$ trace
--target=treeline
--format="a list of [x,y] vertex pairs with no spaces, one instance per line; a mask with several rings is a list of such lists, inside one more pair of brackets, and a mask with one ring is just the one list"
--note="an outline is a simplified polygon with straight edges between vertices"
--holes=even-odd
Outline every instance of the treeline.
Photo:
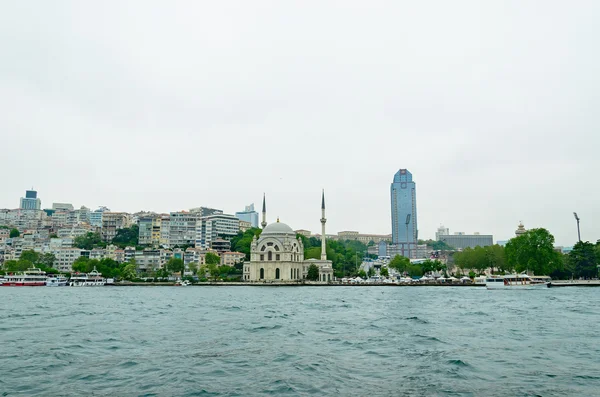
[[446,272],[446,266],[438,260],[434,260],[428,259],[421,263],[411,263],[409,258],[397,255],[389,262],[388,267],[396,270],[400,273],[415,277],[419,277],[431,272]]
[[47,273],[58,273],[58,271],[53,268],[54,262],[56,259],[55,255],[50,253],[42,254],[36,252],[32,250],[23,250],[19,259],[20,260],[9,260],[4,262],[1,271],[2,273],[21,272],[34,267],[39,268]]
[[[136,247],[136,249],[143,249],[144,247],[139,245],[139,225],[133,225],[130,227],[117,230],[115,237],[109,243],[122,248],[129,246]],[[84,235],[75,238],[73,244],[76,247],[81,249],[90,250],[97,247],[100,248],[105,248],[108,244],[107,242],[103,241],[100,232],[89,232]]]
[[485,247],[468,248],[460,252],[455,253],[453,257],[457,267],[463,270],[472,270],[482,273],[488,269],[495,273],[532,272],[536,275],[548,275],[555,279],[563,279],[572,277],[579,278],[590,278],[599,276],[597,266],[600,261],[600,244],[594,244],[587,242],[578,242],[570,253],[565,255],[554,249],[554,236],[543,228],[532,229],[517,237],[511,239],[504,247],[497,245]]

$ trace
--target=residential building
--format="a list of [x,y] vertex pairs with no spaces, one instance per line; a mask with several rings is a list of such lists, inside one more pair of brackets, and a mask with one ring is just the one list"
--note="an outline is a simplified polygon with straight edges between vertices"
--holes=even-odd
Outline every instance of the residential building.
[[103,213],[106,212],[110,212],[109,208],[103,206],[92,212],[90,212],[89,217],[89,221],[92,226],[98,227],[102,227]]
[[226,214],[214,214],[200,219],[197,224],[195,244],[195,248],[206,249],[213,248],[212,242],[220,237],[225,239],[229,239],[238,234],[239,230],[239,219],[232,215]]
[[198,218],[217,214],[223,214],[222,210],[205,207],[198,207],[190,209],[190,213],[195,214]]
[[185,211],[179,212],[171,212],[169,216],[169,240],[168,247],[185,246],[193,246],[196,242],[196,232],[198,219],[198,215]]
[[52,206],[52,210],[57,211],[64,211],[68,212],[69,211],[73,211],[74,209],[73,205],[69,203],[53,203]]
[[393,181],[390,186],[391,202],[392,228],[392,244],[406,256],[410,258],[416,257],[416,248],[418,237],[416,200],[416,185],[410,172],[406,169],[400,169],[394,176]]
[[145,249],[141,251],[135,251],[134,254],[135,261],[139,270],[145,272],[150,271],[154,271],[162,267],[161,260],[161,250],[157,249]]
[[441,240],[441,236],[445,236],[450,235],[450,233],[449,228],[447,228],[442,225],[437,229],[437,231],[435,234],[436,241],[440,241]]
[[20,209],[29,210],[41,210],[41,200],[37,196],[37,191],[31,190],[26,190],[25,197],[20,199]]
[[92,229],[88,226],[73,226],[71,227],[63,228],[59,228],[56,233],[58,238],[63,238],[67,237],[74,238],[86,235],[87,233],[92,231]]
[[71,248],[56,248],[51,250],[51,253],[55,255],[55,259],[54,266],[59,272],[72,272],[72,266],[75,261],[81,256],[84,250],[77,248],[69,247]]
[[224,252],[227,252],[231,250],[231,241],[219,238],[218,238],[214,240],[213,239],[211,246],[212,249],[216,251],[220,254]]
[[239,231],[244,232],[252,228],[252,226],[250,222],[245,222],[247,221],[240,220],[239,223]]
[[116,235],[118,230],[129,226],[128,218],[128,214],[123,212],[102,212],[102,228],[101,233],[103,241],[110,242]]
[[242,262],[245,258],[245,254],[243,253],[237,252],[233,252],[227,251],[229,252],[224,252],[220,254],[221,261],[221,265],[234,266],[238,263]]
[[294,231],[296,232],[294,233],[302,235],[308,238],[311,237],[312,234],[311,231],[303,229],[299,229]]
[[391,242],[392,238],[392,235],[367,234],[362,234],[356,231],[341,231],[343,232],[338,232],[337,236],[337,240],[342,241],[348,240],[353,241],[358,241],[362,243],[367,245],[372,242],[376,244],[380,242],[380,241],[384,241]]
[[493,235],[482,235],[477,232],[471,235],[466,234],[461,232],[456,233],[451,235],[441,235],[439,241],[443,241],[450,246],[456,249],[463,249],[468,247],[473,248],[477,246],[484,247],[493,245]]
[[257,228],[258,226],[258,219],[259,217],[258,212],[255,211],[254,207],[254,203],[250,204],[251,205],[246,206],[244,211],[236,212],[235,215],[237,218],[243,221],[249,222],[252,226],[252,227]]
[[161,215],[152,215],[150,216],[144,216],[140,217],[138,221],[139,231],[139,245],[151,245],[156,247],[160,245],[161,231]]

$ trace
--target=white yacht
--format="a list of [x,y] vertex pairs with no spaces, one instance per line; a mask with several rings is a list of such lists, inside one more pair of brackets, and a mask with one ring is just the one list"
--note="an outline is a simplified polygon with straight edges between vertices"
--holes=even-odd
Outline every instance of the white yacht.
[[71,275],[69,282],[69,286],[81,287],[86,286],[104,286],[106,283],[106,279],[103,278],[101,273],[98,272],[95,267],[90,273],[76,273]]
[[66,277],[62,275],[52,275],[47,277],[46,282],[46,286],[56,287],[57,286],[66,286],[68,281]]
[[547,286],[547,282],[541,281],[540,283],[539,279],[534,279],[526,274],[514,274],[510,275],[498,276],[495,275],[486,277],[486,289],[498,289],[515,288]]

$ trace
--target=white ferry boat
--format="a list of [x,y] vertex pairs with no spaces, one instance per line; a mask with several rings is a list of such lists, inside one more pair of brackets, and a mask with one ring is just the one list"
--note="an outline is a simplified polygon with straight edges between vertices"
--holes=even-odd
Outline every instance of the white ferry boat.
[[46,286],[54,287],[59,286],[66,286],[68,281],[68,280],[65,276],[61,275],[54,275],[52,276],[48,276],[46,280]]
[[46,280],[46,273],[38,268],[31,268],[19,274],[10,274],[4,276],[6,280],[0,284],[2,286],[45,286]]
[[104,286],[106,283],[106,279],[103,278],[101,273],[98,272],[95,267],[90,273],[76,273],[72,275],[69,281],[69,286],[81,287],[86,286]]
[[486,289],[497,289],[514,288],[547,286],[547,282],[542,281],[538,278],[534,279],[526,274],[512,274],[514,275],[496,276],[488,276],[486,279]]

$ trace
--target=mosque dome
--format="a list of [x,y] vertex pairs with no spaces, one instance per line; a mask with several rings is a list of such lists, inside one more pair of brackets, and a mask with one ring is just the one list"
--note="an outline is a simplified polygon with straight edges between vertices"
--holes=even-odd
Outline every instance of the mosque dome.
[[272,223],[267,225],[263,230],[261,234],[262,235],[272,235],[291,234],[295,236],[296,234],[291,227],[284,223],[278,222],[274,223]]

